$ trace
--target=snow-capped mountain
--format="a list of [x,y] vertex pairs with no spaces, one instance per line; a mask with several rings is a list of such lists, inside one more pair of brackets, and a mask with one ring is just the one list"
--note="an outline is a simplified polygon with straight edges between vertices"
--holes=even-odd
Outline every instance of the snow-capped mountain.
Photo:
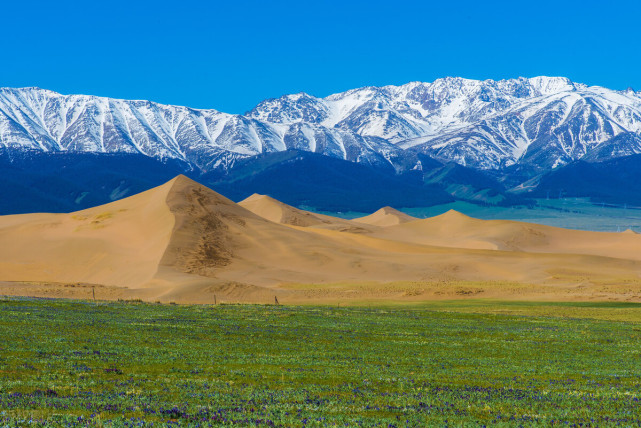
[[348,160],[371,164],[388,163],[392,153],[402,150],[377,136],[364,136],[345,129],[324,127],[304,122],[293,122],[288,124],[270,123],[247,116],[227,114],[213,110],[201,110],[185,107],[164,105],[147,101],[131,101],[81,95],[64,95],[37,88],[1,88],[0,93],[0,147],[11,149],[28,149],[45,151],[124,153],[139,153],[159,159],[180,159],[203,171],[232,166],[236,160],[259,154],[294,149],[316,152]]
[[546,168],[562,165],[577,159],[602,160],[641,152],[641,94],[631,90],[617,91],[575,83],[563,77],[537,77],[495,81],[491,80],[479,81],[460,78],[443,78],[430,83],[413,82],[400,86],[370,87],[352,90],[320,99],[303,94],[290,95],[260,103],[248,116],[273,123],[287,124],[303,121],[328,127],[350,130],[364,136],[380,137],[405,150],[419,151],[439,159],[482,169],[494,169],[519,163]]
[[561,77],[536,77],[494,81],[479,81],[460,78],[443,78],[430,83],[413,82],[400,86],[367,87],[319,98],[302,93],[266,100],[244,115],[234,115],[216,111],[164,105],[146,101],[130,101],[82,95],[64,95],[36,88],[0,89],[0,147],[32,149],[46,151],[140,153],[160,159],[176,158],[204,171],[231,166],[239,159],[265,153],[297,149],[373,165],[391,164],[398,169],[417,167],[416,154],[420,152],[439,159],[481,169],[495,169],[515,164],[547,169],[579,159],[599,161],[641,152],[641,93],[632,90],[618,91],[576,83]]

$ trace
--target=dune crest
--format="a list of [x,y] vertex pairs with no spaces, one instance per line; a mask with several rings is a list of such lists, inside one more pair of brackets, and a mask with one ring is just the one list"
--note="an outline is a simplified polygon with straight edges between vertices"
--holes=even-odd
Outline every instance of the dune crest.
[[367,216],[353,219],[355,222],[384,227],[396,225],[416,220],[418,219],[393,208],[388,206],[386,206]]
[[370,233],[373,229],[363,224],[356,224],[352,221],[317,213],[307,211],[291,206],[266,195],[254,194],[239,203],[239,205],[259,216],[273,222],[294,227],[300,227],[312,229],[323,229],[354,233]]
[[286,224],[305,227],[330,223],[332,222],[323,216],[299,209],[283,203],[269,196],[255,193],[237,204],[259,216],[276,223]]

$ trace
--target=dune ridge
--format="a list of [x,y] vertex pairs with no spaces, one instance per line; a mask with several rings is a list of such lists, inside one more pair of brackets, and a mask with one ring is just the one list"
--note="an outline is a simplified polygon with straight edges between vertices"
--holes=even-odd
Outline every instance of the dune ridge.
[[393,208],[388,206],[386,206],[367,216],[354,219],[354,221],[361,223],[384,227],[396,225],[416,220],[418,219]]
[[332,224],[333,218],[331,217],[313,213],[299,209],[283,203],[269,196],[255,193],[237,204],[260,216],[273,222],[278,223],[304,227],[325,224]]
[[309,228],[314,228],[335,230],[354,233],[366,233],[371,232],[374,230],[367,225],[344,219],[307,211],[291,206],[266,195],[253,194],[238,204],[259,216],[273,222],[290,226]]
[[159,187],[106,205],[67,214],[34,214],[0,217],[0,294],[73,297],[126,298],[211,304],[215,301],[273,302],[276,295],[281,301],[295,303],[334,303],[338,301],[408,301],[475,297],[529,299],[533,298],[641,300],[641,236],[636,234],[577,231],[511,221],[475,219],[454,211],[426,219],[417,219],[388,207],[360,219],[348,220],[307,212],[262,195],[253,195],[239,204],[181,175]]

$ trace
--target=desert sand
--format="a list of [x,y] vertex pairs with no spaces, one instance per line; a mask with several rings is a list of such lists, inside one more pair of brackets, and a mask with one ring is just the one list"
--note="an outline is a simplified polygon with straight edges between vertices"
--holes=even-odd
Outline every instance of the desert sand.
[[304,211],[263,195],[253,195],[238,204],[183,176],[179,176],[168,183],[132,197],[90,209],[67,214],[31,214],[0,217],[0,295],[110,299],[140,299],[150,301],[189,303],[240,302],[271,303],[276,296],[281,304],[364,304],[471,298],[557,300],[616,300],[641,301],[641,234],[586,232],[511,221],[482,221],[453,211],[433,218],[419,220],[388,207],[360,219],[346,220]]
[[331,224],[335,219],[331,217],[313,213],[299,209],[283,203],[266,195],[254,194],[239,203],[239,205],[256,214],[270,221],[277,223],[299,226],[314,226],[326,224]]
[[418,219],[388,206],[386,206],[367,216],[354,219],[355,223],[356,222],[378,226],[392,226],[412,221]]

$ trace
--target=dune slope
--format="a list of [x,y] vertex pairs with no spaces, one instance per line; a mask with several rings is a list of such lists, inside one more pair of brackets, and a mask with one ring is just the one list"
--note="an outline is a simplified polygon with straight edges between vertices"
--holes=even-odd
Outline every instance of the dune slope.
[[533,253],[556,253],[593,255],[626,259],[641,260],[641,237],[633,233],[618,233],[596,232],[565,229],[542,225],[504,220],[479,220],[452,210],[441,215],[408,223],[385,229],[376,236],[385,238],[427,245],[473,249],[484,249]]
[[69,214],[39,214],[17,215],[0,217],[0,280],[17,281],[85,282],[99,284],[125,286],[136,286],[149,280],[154,276],[172,234],[175,219],[166,203],[166,197],[173,184],[173,180],[165,185],[116,202]]
[[418,219],[388,206],[386,206],[367,216],[354,219],[353,221],[361,223],[384,227],[396,225],[416,220]]
[[273,222],[296,227],[327,229],[353,233],[369,233],[377,229],[365,224],[317,213],[314,213],[296,208],[265,195],[255,194],[238,203],[243,207],[257,215]]
[[334,218],[302,210],[283,203],[266,195],[254,194],[237,204],[260,216],[273,222],[278,223],[304,227],[325,224],[331,224]]

